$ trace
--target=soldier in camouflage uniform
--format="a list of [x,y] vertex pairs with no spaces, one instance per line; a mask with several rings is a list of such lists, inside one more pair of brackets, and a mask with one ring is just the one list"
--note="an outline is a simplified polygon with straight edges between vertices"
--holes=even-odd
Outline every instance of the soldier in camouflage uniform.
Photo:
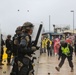
[[15,43],[18,47],[18,52],[16,57],[15,58],[12,70],[10,74],[11,75],[34,75],[33,70],[32,62],[31,58],[32,56],[30,55],[34,53],[35,50],[36,52],[36,47],[32,45],[31,39],[31,35],[33,30],[33,26],[34,27],[32,23],[28,22],[25,22],[22,27],[22,32],[20,36],[21,36],[20,41],[19,39],[20,43],[16,43],[17,41],[18,40],[14,40],[14,45]]

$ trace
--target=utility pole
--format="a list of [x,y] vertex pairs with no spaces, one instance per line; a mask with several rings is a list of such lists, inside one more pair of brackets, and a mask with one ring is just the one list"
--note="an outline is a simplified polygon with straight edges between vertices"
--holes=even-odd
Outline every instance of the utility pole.
[[73,14],[73,35],[74,33],[74,10],[71,10],[71,11]]
[[50,14],[49,16],[49,33],[50,31],[51,26],[50,23]]

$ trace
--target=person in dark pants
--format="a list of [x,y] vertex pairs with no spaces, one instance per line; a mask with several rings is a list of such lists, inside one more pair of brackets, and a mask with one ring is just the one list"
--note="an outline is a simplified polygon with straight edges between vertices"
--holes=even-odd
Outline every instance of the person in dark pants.
[[3,49],[3,45],[5,45],[4,42],[4,41],[2,37],[2,33],[1,36],[1,49],[0,60],[0,65],[5,65],[2,63],[3,53],[4,53]]
[[6,42],[5,40],[7,51],[6,49],[7,57],[7,65],[12,65],[10,63],[12,52],[12,44],[11,35],[7,35],[7,37]]
[[74,71],[73,66],[74,68],[72,60],[73,50],[73,49],[71,45],[65,42],[62,42],[60,47],[59,50],[59,56],[58,61],[61,57],[61,60],[57,68],[56,66],[55,69],[58,71],[60,71],[60,69],[64,63],[65,59],[67,58],[67,59],[69,63],[70,68],[71,66],[71,72],[73,72]]
[[48,40],[47,43],[47,48],[48,56],[52,56],[52,52],[51,43],[50,42],[52,41]]

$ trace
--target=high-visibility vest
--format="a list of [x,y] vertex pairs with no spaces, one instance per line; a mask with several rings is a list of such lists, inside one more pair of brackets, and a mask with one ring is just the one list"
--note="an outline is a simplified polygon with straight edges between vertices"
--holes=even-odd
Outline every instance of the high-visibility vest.
[[62,47],[61,46],[62,53],[66,55],[66,56],[70,56],[69,53],[70,55],[70,50],[68,46],[68,44],[66,48]]
[[44,40],[42,40],[42,48],[44,48]]

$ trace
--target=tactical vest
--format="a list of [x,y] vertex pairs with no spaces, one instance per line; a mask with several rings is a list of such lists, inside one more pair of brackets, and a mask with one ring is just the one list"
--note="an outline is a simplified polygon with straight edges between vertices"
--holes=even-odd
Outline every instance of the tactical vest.
[[66,56],[70,56],[69,53],[70,55],[70,50],[67,44],[67,47],[63,48],[65,47],[61,47],[62,53],[66,55]]

